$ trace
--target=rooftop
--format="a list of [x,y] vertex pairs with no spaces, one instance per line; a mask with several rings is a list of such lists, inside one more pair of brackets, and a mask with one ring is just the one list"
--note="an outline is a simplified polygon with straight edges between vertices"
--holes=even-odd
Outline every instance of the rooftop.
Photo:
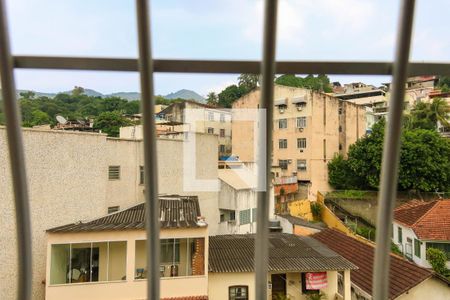
[[[145,211],[145,203],[141,203],[127,209],[120,211],[86,222],[81,221],[53,228],[46,230],[49,232],[76,232],[97,231],[126,230],[145,229],[146,216]],[[198,219],[201,215],[197,196],[164,195],[159,197],[160,214],[160,228],[179,228],[200,227]]]
[[[299,236],[283,233],[269,233],[269,256],[268,271],[294,271],[298,272],[355,269],[355,265],[316,240],[305,236]],[[209,272],[223,273],[232,272],[254,272],[254,254],[255,234],[245,234],[243,235],[226,235],[210,236],[209,241]]]
[[256,187],[255,177],[253,173],[245,168],[236,168],[232,169],[218,169],[218,178],[235,189],[238,190],[252,189]]
[[[327,229],[312,235],[313,238],[323,243],[358,267],[358,269],[351,272],[351,281],[360,288],[371,295],[372,293],[372,281],[374,254],[375,250],[374,246],[363,243],[334,229]],[[391,254],[391,258],[389,278],[389,299],[394,299],[433,275],[433,272],[409,262],[401,257]]]
[[439,200],[427,202],[416,200],[410,201],[398,207],[394,211],[394,221],[404,225],[412,229],[420,240],[427,240],[450,241],[450,200],[446,200]]
[[320,230],[327,228],[327,227],[324,223],[320,222],[317,222],[313,223],[301,218],[297,217],[287,214],[280,214],[282,215],[278,215],[278,216],[283,218],[290,222],[291,224],[296,225],[312,228]]

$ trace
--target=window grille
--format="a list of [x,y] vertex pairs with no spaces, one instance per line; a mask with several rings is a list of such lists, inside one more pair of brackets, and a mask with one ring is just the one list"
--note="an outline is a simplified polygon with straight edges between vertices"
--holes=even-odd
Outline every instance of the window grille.
[[[4,108],[15,205],[18,258],[18,299],[31,299],[32,268],[31,233],[28,193],[22,136],[20,125],[20,113],[17,100],[13,68],[115,71],[139,71],[141,87],[144,137],[144,165],[147,211],[148,268],[147,299],[160,299],[159,280],[160,275],[159,260],[159,231],[157,191],[158,184],[157,175],[158,168],[156,156],[156,133],[154,117],[153,72],[216,73],[244,73],[261,74],[261,101],[258,108],[266,109],[267,117],[267,124],[265,132],[258,132],[261,137],[265,134],[267,142],[272,140],[273,118],[273,82],[274,74],[328,74],[393,75],[392,88],[389,107],[388,119],[381,170],[376,242],[373,281],[373,300],[387,299],[390,244],[389,235],[390,225],[392,221],[394,201],[396,194],[403,102],[403,98],[407,76],[430,75],[450,75],[450,63],[409,63],[410,44],[415,4],[415,0],[402,0],[400,14],[394,62],[368,62],[318,61],[275,62],[275,40],[278,0],[265,0],[264,12],[263,49],[262,61],[167,60],[153,60],[151,52],[148,0],[136,0],[136,6],[139,52],[139,59],[74,57],[24,56],[11,56],[5,5],[5,0],[0,0],[0,75]],[[269,192],[258,192],[257,231],[255,245],[255,299],[267,299],[268,226]],[[270,168],[272,147],[268,146],[266,153],[259,148],[259,157],[266,160],[266,172],[261,172],[261,182],[266,182],[266,186],[270,186]],[[284,112],[285,107],[280,107],[279,113]]]
[[306,117],[297,117],[296,122],[296,127],[299,128],[305,128],[306,126]]
[[297,148],[302,149],[306,148],[307,143],[306,142],[306,138],[298,138],[297,141]]
[[248,210],[241,210],[239,213],[239,219],[240,225],[250,224],[249,223],[251,222],[250,209],[246,209]]
[[279,139],[279,149],[286,149],[287,147],[287,139]]
[[306,160],[297,160],[297,171],[304,172],[307,170],[307,164]]
[[287,127],[287,119],[281,119],[278,121],[278,125],[279,129],[286,129]]
[[120,178],[120,166],[109,166],[108,171],[108,179],[111,180],[119,180]]

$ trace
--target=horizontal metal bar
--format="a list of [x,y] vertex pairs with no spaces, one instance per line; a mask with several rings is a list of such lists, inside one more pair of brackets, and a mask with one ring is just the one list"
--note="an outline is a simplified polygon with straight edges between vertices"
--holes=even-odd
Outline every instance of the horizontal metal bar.
[[[40,56],[14,56],[14,67],[28,69],[45,69],[78,70],[119,71],[138,72],[138,63],[137,59],[129,58],[105,58],[83,57],[62,57]],[[280,61],[276,63],[276,74],[320,74],[365,75],[391,75],[393,63],[389,62],[379,62],[367,61],[363,62],[347,61]],[[243,73],[247,73],[260,74],[260,61],[222,60],[179,60],[157,59],[154,62],[154,72],[179,73],[230,73],[234,74]],[[410,62],[408,76],[425,75],[446,75],[450,76],[450,63],[440,63]]]

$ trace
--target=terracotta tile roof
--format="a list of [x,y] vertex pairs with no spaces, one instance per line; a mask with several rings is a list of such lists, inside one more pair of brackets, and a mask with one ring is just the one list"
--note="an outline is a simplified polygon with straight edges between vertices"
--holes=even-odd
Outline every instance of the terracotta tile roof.
[[161,298],[161,300],[208,300],[208,296],[204,295],[202,296],[191,296],[179,297]]
[[[355,269],[354,265],[318,241],[309,237],[295,235],[283,233],[271,233],[269,236],[269,271],[313,271],[336,270]],[[223,273],[232,272],[254,272],[254,248],[255,234],[243,234],[241,235],[226,235],[210,236],[209,241],[209,272]]]
[[446,241],[450,240],[450,200],[441,200],[426,202],[414,200],[400,206],[394,210],[394,221],[395,221],[411,228],[420,240],[429,240]]
[[[317,233],[310,235],[314,238],[323,243],[358,267],[358,269],[351,272],[351,281],[360,288],[371,295],[372,293],[372,278],[374,255],[375,247],[361,242],[334,229],[327,229]],[[391,254],[391,259],[389,279],[389,299],[394,299],[433,275],[432,271],[420,267],[398,256]]]
[[[145,203],[141,203],[130,208],[107,215],[103,217],[86,222],[80,222],[64,225],[46,230],[49,232],[70,232],[93,231],[119,230],[138,229],[145,229],[145,224],[146,220],[145,213]],[[197,218],[201,216],[200,209],[197,196],[164,195],[159,197],[160,214],[160,228],[198,227]]]

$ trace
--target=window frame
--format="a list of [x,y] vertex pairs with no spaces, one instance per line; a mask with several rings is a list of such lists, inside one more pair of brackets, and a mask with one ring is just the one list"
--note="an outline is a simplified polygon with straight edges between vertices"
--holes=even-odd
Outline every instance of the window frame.
[[[248,300],[249,298],[249,289],[248,285],[234,285],[228,287],[228,295],[229,300]],[[246,296],[237,296],[236,295],[232,296],[231,291],[231,289],[236,289],[238,288],[245,289]]]
[[[108,168],[108,180],[111,181],[117,181],[121,179],[121,166],[119,165],[109,165]],[[117,170],[114,170],[115,169]]]

